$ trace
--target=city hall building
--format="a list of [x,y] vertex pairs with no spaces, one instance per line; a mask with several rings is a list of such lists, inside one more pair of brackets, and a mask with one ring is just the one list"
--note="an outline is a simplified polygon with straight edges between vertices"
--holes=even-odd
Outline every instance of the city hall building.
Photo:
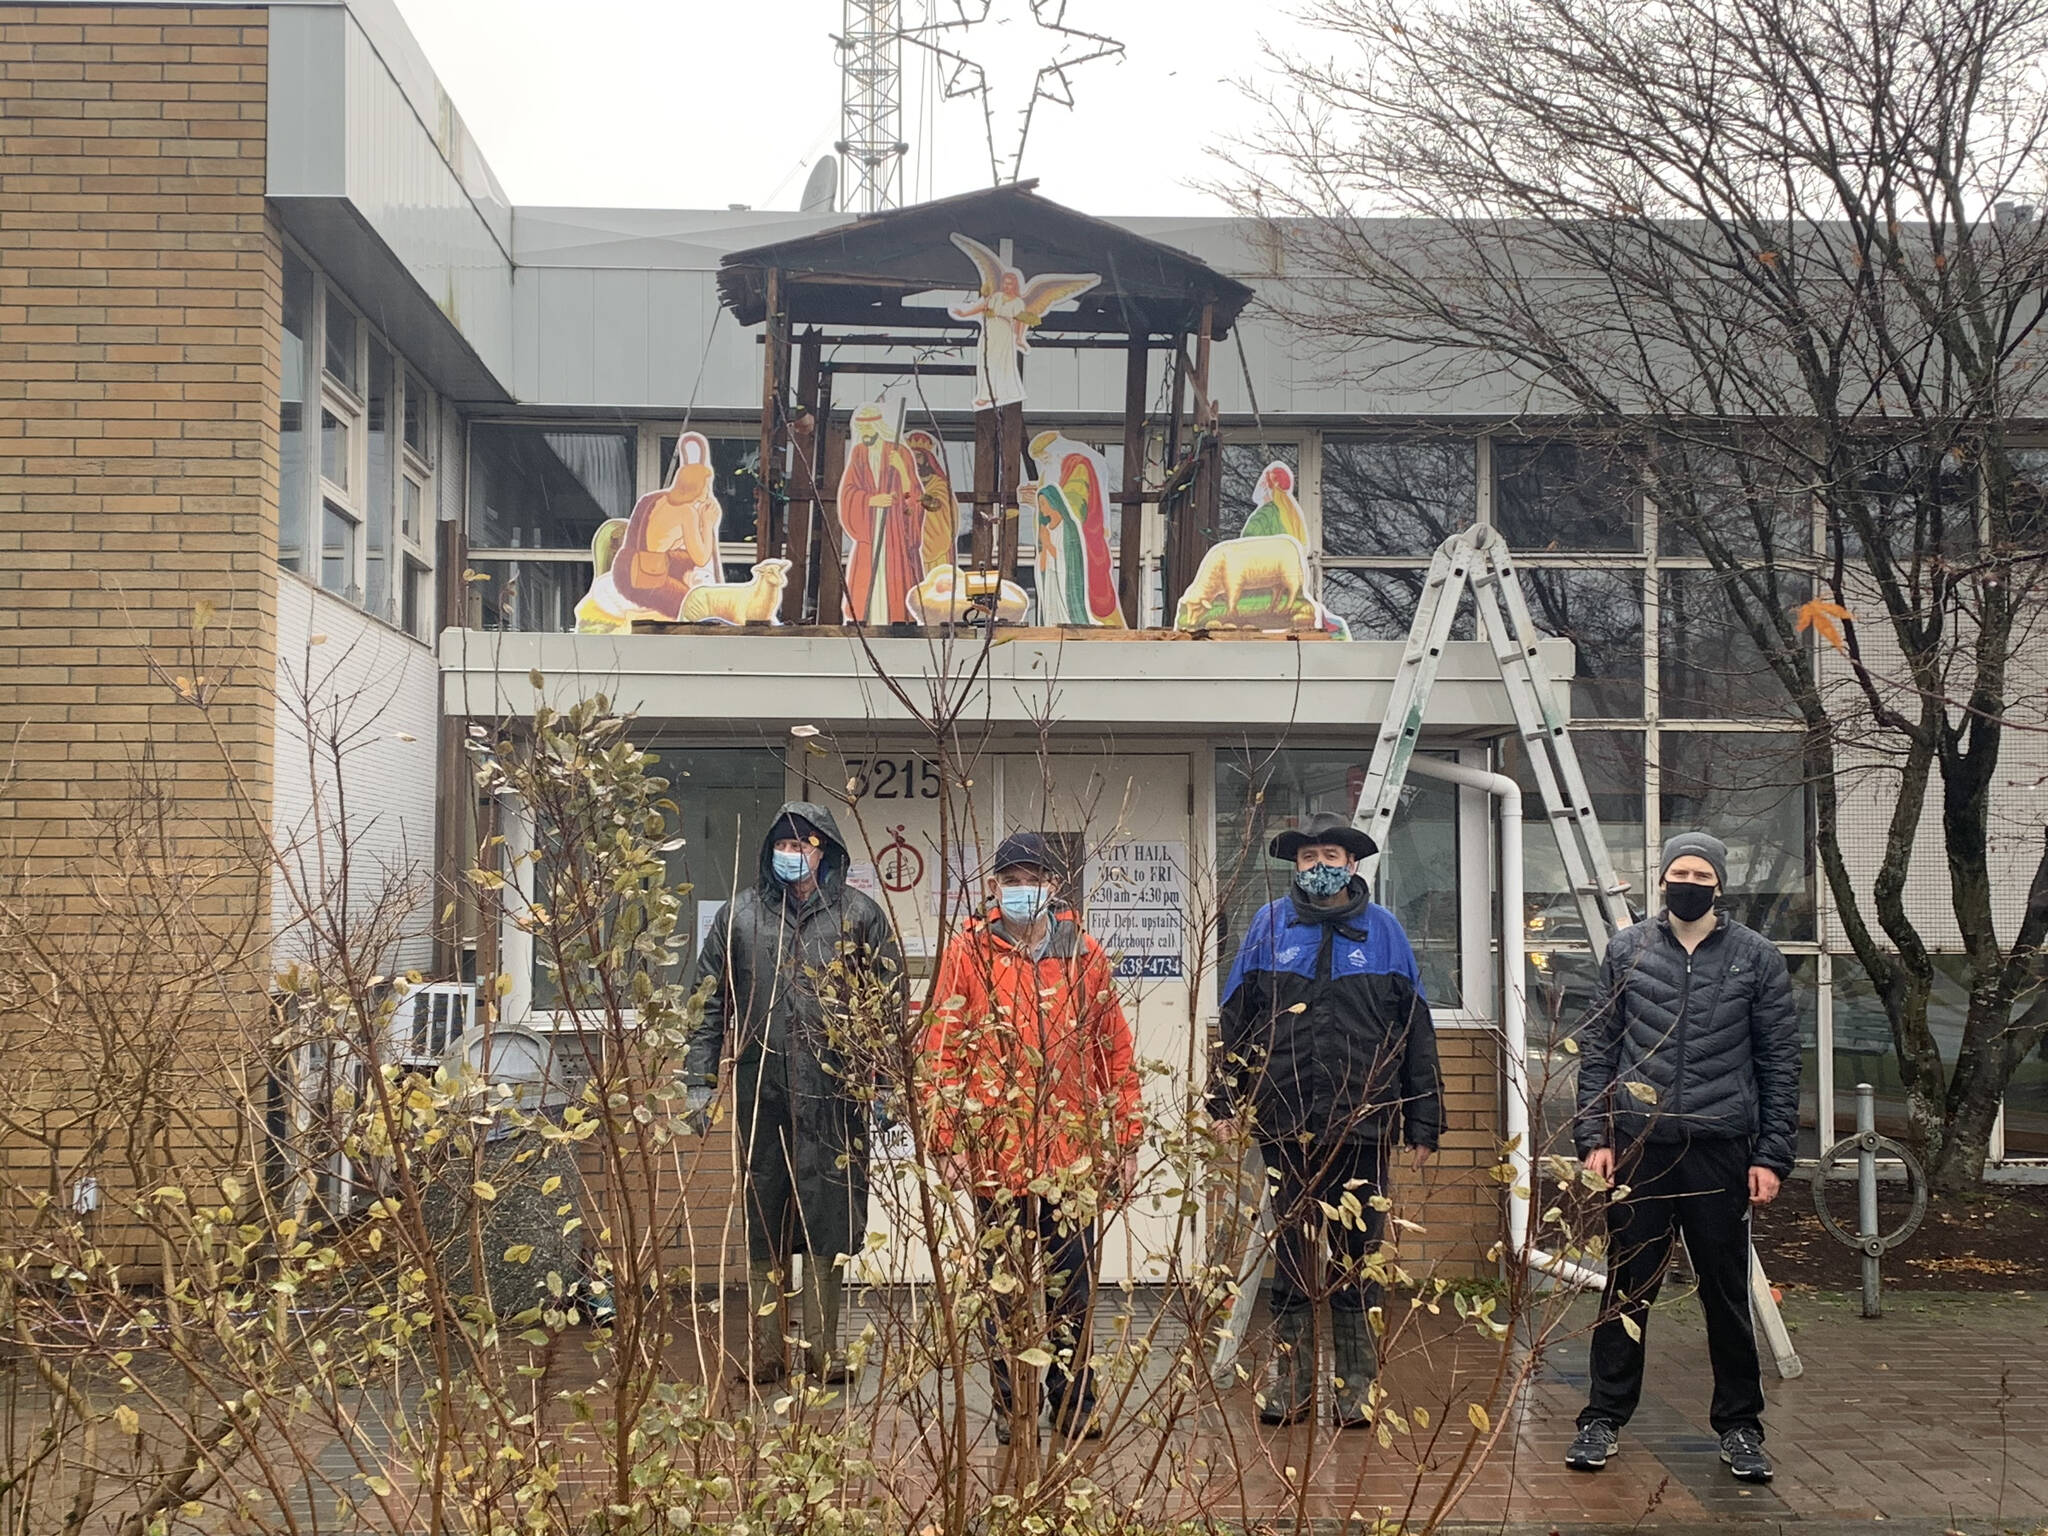
[[[1234,937],[1281,885],[1271,833],[1318,810],[1350,810],[1375,740],[1429,558],[1460,527],[1497,527],[1515,551],[1616,865],[1642,905],[1669,831],[1708,826],[1729,846],[1736,911],[1786,951],[1807,1049],[1802,1151],[1847,1134],[1853,1083],[1879,1084],[1889,1129],[1904,1113],[1885,1010],[1831,922],[1796,733],[1776,685],[1727,616],[1718,576],[1596,447],[1483,394],[1419,401],[1415,374],[1371,354],[1313,352],[1260,301],[1280,288],[1279,257],[1250,224],[1227,219],[1090,219],[1058,206],[1056,185],[992,190],[857,220],[850,214],[513,206],[387,0],[274,0],[273,4],[0,4],[0,707],[18,761],[4,815],[16,844],[78,856],[80,805],[118,782],[139,741],[178,764],[176,788],[196,818],[246,794],[265,807],[278,845],[299,848],[314,819],[345,811],[373,878],[432,873],[446,882],[475,856],[478,814],[461,745],[472,726],[512,731],[539,706],[605,692],[658,755],[687,822],[673,865],[695,934],[752,873],[759,837],[785,799],[828,799],[843,809],[858,881],[889,906],[915,973],[926,975],[943,916],[940,883],[976,883],[989,842],[950,838],[941,864],[939,808],[957,793],[965,826],[1042,827],[1071,838],[1079,890],[1129,877],[1096,917],[1112,938],[1142,1054],[1167,1064],[1162,1094],[1183,1090],[1201,1060]],[[1448,1163],[1469,1171],[1493,1162],[1504,1126],[1503,989],[1527,996],[1532,1076],[1566,1066],[1549,1045],[1591,986],[1592,960],[1533,792],[1521,920],[1525,973],[1502,976],[1496,804],[1479,788],[1413,775],[1375,894],[1402,918],[1418,954],[1443,1047]],[[1058,438],[1108,469],[1100,585],[1066,600],[1064,624],[968,625],[853,612],[837,542],[850,525],[835,495],[867,403],[926,436],[959,504],[937,549],[961,569],[999,569],[1042,621],[1054,603],[1035,521],[1013,514],[1032,446]],[[611,574],[620,540],[640,540],[641,506],[699,466],[721,512],[712,553],[694,557],[728,605],[710,623],[650,622]],[[392,969],[453,983],[504,972],[506,1020],[546,1033],[561,1023],[546,970],[515,925],[478,924],[472,905],[424,893],[393,952]],[[1279,635],[1176,629],[1185,596],[1230,584],[1214,552],[1289,497],[1312,628]],[[1467,623],[1455,632],[1424,719],[1421,757],[1526,778],[1498,668]],[[949,303],[1000,290],[955,235],[1028,281],[1049,270],[1097,278],[1053,303],[1020,366],[1025,399],[976,409],[995,371]],[[149,674],[141,653],[188,643],[195,602],[231,650],[213,712],[234,759],[234,783]],[[2001,780],[2002,919],[2014,920],[2048,817],[2048,746],[2015,733]],[[1995,1172],[2048,1168],[2048,1063],[2038,1052],[2015,1076],[1992,1148]],[[1498,1193],[1464,1178],[1429,1213],[1425,1252],[1475,1266],[1498,1235]],[[1872,794],[1849,797],[1866,883],[1875,873],[1887,808]],[[929,720],[943,703],[972,782],[942,785]],[[1937,1036],[1952,1054],[1966,1002],[1957,965],[1934,1000]],[[1941,880],[1910,896],[1926,931],[1959,949]],[[230,897],[270,909],[289,954],[290,910],[276,889]],[[893,601],[870,570],[861,601]]]

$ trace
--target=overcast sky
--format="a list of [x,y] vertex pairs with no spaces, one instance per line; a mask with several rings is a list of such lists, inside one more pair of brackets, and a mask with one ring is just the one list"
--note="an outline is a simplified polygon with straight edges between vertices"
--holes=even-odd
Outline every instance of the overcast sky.
[[[796,208],[808,170],[839,135],[839,61],[831,38],[843,20],[841,0],[396,0],[438,75],[515,204]],[[1232,83],[1266,79],[1260,41],[1295,47],[1308,40],[1298,22],[1268,6],[1204,0],[1068,0],[1066,23],[1122,41],[1127,55],[1075,70],[1073,111],[1039,103],[1022,166],[1052,198],[1100,215],[1218,212],[1220,205],[1200,184],[1217,176],[1209,146],[1255,125],[1260,111]],[[980,110],[969,101],[937,103],[935,70],[919,49],[905,48],[905,134],[912,147],[904,200],[970,190],[991,180]],[[1063,44],[1033,21],[1028,0],[994,0],[988,21],[943,39],[984,66],[991,84],[999,153],[1011,154],[1031,77]],[[954,0],[904,0],[913,16],[929,4],[951,16]]]

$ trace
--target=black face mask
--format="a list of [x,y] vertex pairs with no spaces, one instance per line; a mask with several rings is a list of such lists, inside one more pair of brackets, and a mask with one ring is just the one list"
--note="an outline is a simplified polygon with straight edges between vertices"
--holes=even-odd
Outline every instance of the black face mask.
[[1667,911],[1674,917],[1686,921],[1693,921],[1704,917],[1713,909],[1718,887],[1688,882],[1666,883],[1664,888]]

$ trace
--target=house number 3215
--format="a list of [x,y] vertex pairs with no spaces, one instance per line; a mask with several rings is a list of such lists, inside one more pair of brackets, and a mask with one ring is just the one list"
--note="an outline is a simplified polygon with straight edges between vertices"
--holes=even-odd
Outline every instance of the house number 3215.
[[847,758],[846,765],[855,797],[880,800],[939,799],[941,795],[941,776],[935,762],[914,758]]

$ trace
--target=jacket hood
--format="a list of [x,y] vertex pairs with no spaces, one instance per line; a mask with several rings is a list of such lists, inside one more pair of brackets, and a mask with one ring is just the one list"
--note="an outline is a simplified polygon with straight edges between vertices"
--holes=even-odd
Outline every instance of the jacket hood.
[[814,802],[788,801],[779,808],[761,842],[758,860],[759,880],[764,891],[778,894],[782,887],[773,870],[774,831],[785,817],[801,818],[816,831],[825,846],[818,877],[821,890],[836,892],[844,886],[850,860],[845,842],[829,809]]

